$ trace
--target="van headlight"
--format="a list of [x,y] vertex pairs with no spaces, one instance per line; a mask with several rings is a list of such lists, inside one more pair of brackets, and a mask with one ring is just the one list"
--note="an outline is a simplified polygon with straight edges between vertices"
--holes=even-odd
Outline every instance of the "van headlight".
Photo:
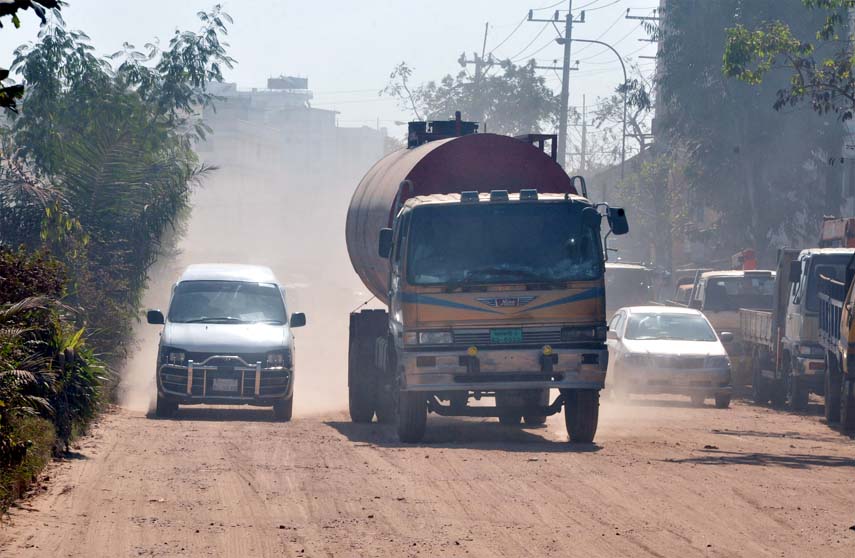
[[267,354],[266,363],[268,368],[275,368],[290,367],[291,363],[291,358],[290,351],[284,350],[274,351]]
[[418,339],[419,344],[426,345],[436,345],[449,344],[453,343],[453,337],[451,331],[429,331],[425,332],[419,332]]
[[167,364],[174,365],[184,365],[186,361],[186,355],[184,351],[177,350],[171,349],[165,349],[165,360]]

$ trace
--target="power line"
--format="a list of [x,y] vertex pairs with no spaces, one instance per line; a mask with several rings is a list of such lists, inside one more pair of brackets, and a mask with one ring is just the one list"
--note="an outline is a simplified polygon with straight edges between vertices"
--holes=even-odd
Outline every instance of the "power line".
[[[550,23],[545,23],[541,29],[532,39],[525,47],[515,54],[507,58],[515,59],[527,50],[543,33],[548,27]],[[550,44],[553,43],[551,39]]]
[[523,18],[506,37],[500,42],[490,50],[489,54],[491,54],[507,42],[520,28],[528,19],[528,15],[523,17]]

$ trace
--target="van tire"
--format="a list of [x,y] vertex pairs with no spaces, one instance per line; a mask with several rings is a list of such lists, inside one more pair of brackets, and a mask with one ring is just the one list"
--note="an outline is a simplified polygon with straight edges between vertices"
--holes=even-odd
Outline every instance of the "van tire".
[[564,410],[565,426],[571,443],[579,443],[588,444],[593,443],[598,425],[599,403],[599,390],[567,390],[563,392],[565,397]]
[[418,392],[399,391],[397,410],[397,432],[400,441],[404,443],[419,443],[423,438],[426,430],[427,410],[427,402],[425,394]]
[[293,413],[293,394],[289,397],[275,400],[273,407],[274,415],[277,421],[287,422],[291,420]]

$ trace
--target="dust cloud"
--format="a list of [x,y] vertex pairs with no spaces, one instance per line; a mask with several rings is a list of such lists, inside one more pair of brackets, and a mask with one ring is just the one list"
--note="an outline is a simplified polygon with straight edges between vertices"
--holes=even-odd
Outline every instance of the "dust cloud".
[[[178,254],[158,263],[150,272],[150,284],[144,300],[144,307],[167,309],[171,287],[185,266],[194,263],[243,263],[269,266],[286,286],[289,312],[306,312],[309,324],[304,328],[295,330],[296,352],[295,414],[304,416],[347,409],[348,314],[370,296],[352,269],[344,240],[346,210],[352,193],[362,175],[373,161],[368,159],[339,168],[309,163],[303,165],[284,162],[276,156],[277,146],[266,150],[245,149],[239,136],[218,137],[215,126],[213,138],[200,148],[200,156],[206,162],[219,167],[194,194],[192,211],[185,233],[180,241]],[[137,348],[124,369],[119,392],[121,405],[141,412],[152,408],[155,395],[154,374],[160,327],[147,325],[143,320],[136,329]]]

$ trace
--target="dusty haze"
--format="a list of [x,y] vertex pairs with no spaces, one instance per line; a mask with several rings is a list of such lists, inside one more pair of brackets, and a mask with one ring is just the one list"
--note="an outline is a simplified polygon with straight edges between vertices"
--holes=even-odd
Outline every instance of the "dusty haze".
[[[369,164],[363,170],[327,168],[299,171],[290,170],[273,156],[247,157],[234,145],[220,139],[200,148],[200,155],[206,162],[220,166],[194,194],[192,212],[185,234],[179,244],[180,255],[157,263],[150,274],[150,284],[144,300],[144,307],[166,310],[171,286],[186,265],[203,262],[256,264],[270,266],[287,288],[289,311],[304,311],[308,317],[308,327],[296,330],[296,359],[295,414],[302,415],[346,409],[347,397],[346,367],[349,312],[370,297],[351,267],[344,240],[345,216],[351,193]],[[137,348],[122,373],[120,400],[124,406],[136,410],[150,410],[155,395],[154,376],[157,346],[161,327],[148,325],[143,322],[137,326]]]

